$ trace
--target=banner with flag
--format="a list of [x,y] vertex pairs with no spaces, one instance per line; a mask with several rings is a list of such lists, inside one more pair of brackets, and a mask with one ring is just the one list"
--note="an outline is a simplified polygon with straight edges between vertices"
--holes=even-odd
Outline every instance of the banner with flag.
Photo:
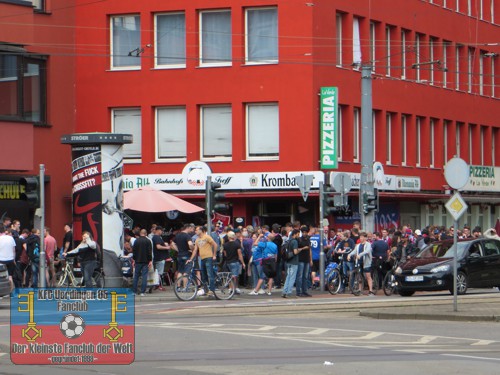
[[128,364],[133,363],[135,356],[135,307],[134,296],[130,289],[119,288],[115,289],[98,289],[56,288],[38,289],[18,288],[13,292],[11,300],[11,321],[10,330],[11,342],[10,349],[11,359],[14,364],[51,365]]
[[215,226],[218,222],[222,229],[223,228],[229,225],[231,221],[231,216],[224,215],[216,212],[214,212],[212,218],[212,227],[216,227]]

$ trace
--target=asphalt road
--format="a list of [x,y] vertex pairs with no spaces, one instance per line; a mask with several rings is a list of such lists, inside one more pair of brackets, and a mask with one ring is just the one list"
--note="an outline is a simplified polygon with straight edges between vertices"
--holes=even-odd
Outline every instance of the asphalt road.
[[[305,310],[291,306],[287,314],[255,314],[240,301],[243,312],[231,313],[231,309],[219,309],[220,313],[213,313],[209,306],[215,301],[202,300],[191,304],[169,302],[139,303],[136,310],[136,351],[135,362],[128,366],[14,366],[7,355],[0,355],[0,374],[11,375],[25,374],[50,375],[69,374],[121,374],[125,375],[188,374],[391,374],[497,374],[500,363],[500,325],[496,323],[482,323],[391,320],[375,320],[361,317],[341,303],[330,311],[311,308]],[[3,302],[0,306],[0,341],[5,341],[9,334],[8,311]],[[381,303],[372,299],[366,298],[367,303]],[[393,303],[400,304],[396,297]]]

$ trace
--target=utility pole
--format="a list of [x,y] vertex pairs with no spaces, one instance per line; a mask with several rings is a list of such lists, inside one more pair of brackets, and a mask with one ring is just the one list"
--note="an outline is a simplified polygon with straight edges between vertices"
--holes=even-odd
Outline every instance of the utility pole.
[[373,170],[374,155],[373,136],[372,107],[372,64],[362,64],[361,69],[361,166],[360,183],[359,210],[361,218],[361,227],[363,231],[368,231],[373,232],[375,227],[375,214],[374,210],[366,210],[367,197],[374,195]]

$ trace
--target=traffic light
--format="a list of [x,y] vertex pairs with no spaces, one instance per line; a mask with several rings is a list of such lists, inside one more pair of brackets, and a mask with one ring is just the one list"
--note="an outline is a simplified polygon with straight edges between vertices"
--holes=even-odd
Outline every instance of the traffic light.
[[335,198],[334,198],[333,194],[334,190],[332,186],[322,184],[321,187],[322,188],[320,192],[320,203],[322,206],[322,214],[323,218],[328,218],[331,214],[335,214],[337,212],[337,208],[334,205]]
[[366,191],[363,195],[363,212],[366,214],[374,210],[378,210],[378,194],[376,189],[371,193],[366,193]]
[[19,180],[19,183],[21,192],[20,196],[21,200],[27,201],[32,206],[38,207],[40,202],[39,195],[39,189],[40,185],[39,181],[39,177],[34,176],[30,177],[24,177]]
[[207,186],[207,198],[208,212],[219,211],[225,211],[229,210],[229,205],[226,203],[221,203],[220,201],[225,199],[225,194],[223,193],[217,192],[217,189],[221,188],[221,184],[217,182],[210,182],[209,186]]

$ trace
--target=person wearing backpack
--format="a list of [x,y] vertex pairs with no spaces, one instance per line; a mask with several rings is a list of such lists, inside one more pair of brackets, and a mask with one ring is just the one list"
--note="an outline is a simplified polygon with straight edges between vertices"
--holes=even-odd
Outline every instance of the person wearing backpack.
[[298,298],[292,294],[292,289],[295,283],[297,274],[298,264],[298,256],[299,252],[298,247],[298,242],[297,240],[300,234],[300,229],[294,229],[291,233],[291,238],[288,244],[287,249],[285,254],[286,263],[286,267],[287,273],[285,283],[282,292],[282,298]]
[[40,233],[41,233],[39,229],[33,228],[30,234],[26,240],[27,252],[31,264],[32,276],[32,282],[31,287],[35,288],[38,287],[39,266],[40,258]]

